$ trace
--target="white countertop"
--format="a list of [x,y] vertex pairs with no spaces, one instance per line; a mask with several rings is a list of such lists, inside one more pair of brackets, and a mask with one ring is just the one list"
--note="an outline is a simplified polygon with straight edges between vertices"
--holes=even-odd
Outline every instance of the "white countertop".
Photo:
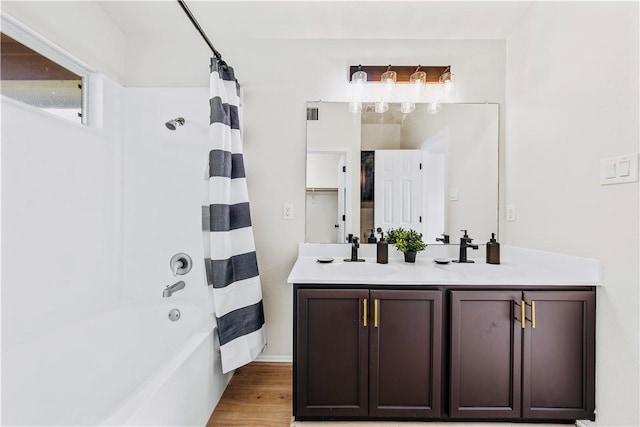
[[[435,258],[457,259],[459,247],[455,245],[431,245],[423,252],[418,253],[415,264],[403,262],[402,254],[389,245],[389,264],[376,264],[375,245],[361,244],[358,258],[363,258],[366,262],[351,263],[343,260],[350,257],[351,246],[347,244],[313,244],[301,243],[299,249],[299,256],[288,278],[289,284],[335,284],[358,285],[463,285],[508,286],[536,285],[553,286],[599,286],[601,282],[601,262],[596,260],[502,245],[501,250],[501,265],[485,264],[483,244],[478,251],[468,249],[468,259],[473,259],[475,263],[465,264],[452,263],[441,265],[434,262]],[[324,264],[317,262],[318,258],[334,257],[334,262]]]

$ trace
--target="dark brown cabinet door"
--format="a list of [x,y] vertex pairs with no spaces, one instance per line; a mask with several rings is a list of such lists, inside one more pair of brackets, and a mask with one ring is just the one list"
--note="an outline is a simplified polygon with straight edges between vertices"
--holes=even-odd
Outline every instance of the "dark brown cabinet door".
[[594,419],[595,379],[595,293],[575,291],[552,291],[548,292],[523,292],[527,303],[527,326],[524,332],[523,367],[523,417],[541,419]]
[[441,291],[370,290],[370,310],[371,314],[369,331],[370,345],[370,365],[369,369],[370,393],[369,401],[370,405],[369,415],[379,417],[440,417],[441,377],[442,298]]
[[300,289],[297,293],[297,314],[295,360],[295,378],[294,415],[298,417],[312,416],[323,417],[364,416],[368,415],[368,323],[365,327],[365,312],[368,308],[368,290],[350,290],[334,289],[330,290]]
[[520,418],[521,390],[521,358],[522,328],[519,315],[522,296],[522,291],[451,291],[451,335],[450,416],[456,418]]

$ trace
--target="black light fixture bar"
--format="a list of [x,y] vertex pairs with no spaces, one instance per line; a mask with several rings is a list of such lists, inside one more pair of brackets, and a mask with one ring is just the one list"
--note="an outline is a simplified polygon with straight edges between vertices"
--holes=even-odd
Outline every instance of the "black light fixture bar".
[[[391,65],[391,70],[397,72],[397,83],[407,83],[410,81],[410,77],[420,66],[420,71],[424,71],[426,73],[427,79],[426,83],[438,83],[440,76],[451,66],[421,66],[417,65],[407,66],[397,66]],[[351,81],[351,77],[355,71],[361,70],[367,73],[367,81],[374,82],[380,82],[381,75],[389,69],[389,65],[378,65],[374,66],[356,65],[351,65],[349,68],[349,73],[348,80]]]

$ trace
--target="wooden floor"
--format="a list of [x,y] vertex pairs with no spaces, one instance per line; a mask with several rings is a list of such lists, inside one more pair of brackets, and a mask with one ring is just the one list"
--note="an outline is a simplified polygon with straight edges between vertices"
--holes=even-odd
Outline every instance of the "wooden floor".
[[208,422],[206,427],[231,427],[236,426],[249,427],[287,427],[291,424],[292,410],[292,365],[288,363],[274,363],[254,362],[236,370],[221,399]]
[[521,427],[568,427],[572,425],[542,424],[496,423],[481,423],[407,422],[292,422],[292,365],[285,363],[274,363],[254,362],[236,370],[221,399],[207,423],[207,427],[367,427]]

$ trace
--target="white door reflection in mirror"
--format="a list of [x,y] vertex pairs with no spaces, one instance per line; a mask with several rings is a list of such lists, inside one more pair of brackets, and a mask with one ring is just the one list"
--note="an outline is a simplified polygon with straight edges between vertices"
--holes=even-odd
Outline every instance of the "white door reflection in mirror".
[[436,243],[435,239],[447,230],[447,226],[446,222],[448,205],[446,201],[448,150],[449,141],[448,128],[431,137],[420,146],[422,157],[422,179],[423,186],[422,199],[423,239],[427,244]]
[[383,229],[384,233],[391,228],[398,228],[413,229],[419,232],[423,232],[421,218],[422,196],[422,179],[421,166],[422,154],[420,150],[375,150],[374,197],[374,225]]

